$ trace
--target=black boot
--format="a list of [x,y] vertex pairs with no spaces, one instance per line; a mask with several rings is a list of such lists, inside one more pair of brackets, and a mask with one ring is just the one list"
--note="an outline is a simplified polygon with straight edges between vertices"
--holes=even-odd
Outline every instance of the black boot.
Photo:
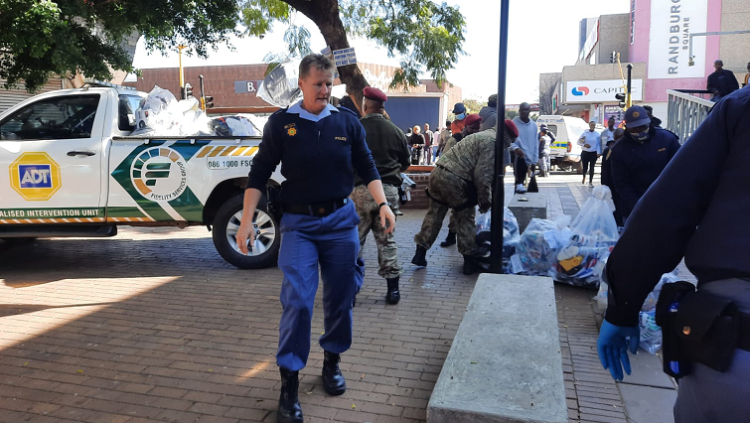
[[411,262],[416,265],[425,267],[427,266],[426,255],[427,250],[423,247],[419,245],[417,245],[416,250],[416,252]]
[[324,351],[324,360],[322,372],[322,376],[324,389],[329,395],[335,396],[342,395],[346,390],[346,386],[345,379],[339,368],[340,355]]
[[280,369],[281,378],[282,382],[281,393],[278,406],[277,417],[277,423],[303,423],[304,419],[298,397],[299,379],[299,371],[294,372],[281,368]]
[[440,246],[445,248],[456,244],[456,233],[454,232],[449,231],[447,236],[445,240],[441,242]]
[[387,292],[386,299],[387,303],[392,304],[396,304],[400,301],[399,282],[399,276],[394,278],[387,278]]
[[464,275],[471,275],[475,273],[476,269],[476,267],[473,256],[468,256],[466,255],[462,257],[464,257],[463,272]]

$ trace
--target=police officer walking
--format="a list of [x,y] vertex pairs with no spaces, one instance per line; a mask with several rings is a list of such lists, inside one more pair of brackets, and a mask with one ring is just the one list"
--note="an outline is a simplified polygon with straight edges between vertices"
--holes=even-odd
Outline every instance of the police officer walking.
[[[370,149],[382,182],[387,201],[394,206],[398,204],[399,199],[398,188],[402,182],[401,173],[410,166],[410,158],[405,135],[398,127],[384,117],[384,104],[388,97],[378,88],[366,87],[363,91],[364,96],[363,107],[364,116],[360,121],[366,132],[367,145]],[[378,274],[387,280],[387,290],[386,301],[390,304],[396,304],[400,301],[399,280],[401,268],[398,262],[397,246],[392,234],[385,231],[379,219],[379,206],[370,193],[361,178],[357,175],[355,181],[355,188],[351,196],[360,219],[359,225],[360,257],[369,231],[372,231],[377,245],[379,269]]]
[[282,380],[277,422],[288,423],[302,423],[303,417],[298,398],[299,370],[305,367],[309,355],[312,313],[319,280],[319,266],[323,282],[324,333],[319,342],[324,351],[323,386],[329,395],[342,395],[346,389],[345,380],[339,368],[340,354],[349,349],[352,341],[352,308],[355,295],[362,283],[364,269],[357,264],[360,245],[357,230],[358,218],[354,205],[348,197],[354,188],[354,169],[378,204],[381,224],[389,234],[395,227],[395,218],[386,199],[377,170],[365,140],[365,133],[355,114],[347,109],[338,109],[329,103],[335,66],[324,55],[310,54],[301,60],[298,83],[303,95],[303,100],[272,115],[265,126],[262,141],[250,172],[245,195],[242,222],[236,238],[241,251],[247,255],[249,244],[254,249],[256,232],[253,226],[253,216],[271,175],[280,161],[284,178],[280,198],[284,214],[280,222],[282,237],[278,264],[284,274],[280,297],[283,308],[280,324],[279,346],[276,357]]
[[[437,237],[448,209],[454,209],[454,225],[457,235],[458,249],[464,258],[463,273],[469,275],[475,272],[475,259],[480,253],[476,243],[475,206],[479,205],[480,211],[485,212],[491,207],[496,135],[496,127],[468,136],[442,156],[431,174],[427,193],[430,199],[429,208],[419,233],[415,235],[414,240],[417,245],[412,263],[418,266],[427,266],[426,253],[435,241]],[[506,120],[506,133],[504,138],[506,145],[510,145],[518,135],[517,127],[510,121]]]
[[620,214],[626,221],[640,199],[659,176],[680,147],[678,136],[667,130],[653,126],[646,110],[640,106],[632,106],[627,111],[625,117],[627,128],[624,137],[611,148],[611,164],[613,181],[620,198]]
[[[664,334],[663,353],[666,371],[681,377],[674,415],[676,423],[747,422],[750,416],[750,262],[747,255],[750,250],[750,225],[745,224],[750,212],[750,172],[744,152],[750,145],[750,135],[744,128],[750,113],[750,90],[738,90],[721,100],[684,145],[634,209],[621,238],[608,259],[606,270],[609,285],[608,306],[598,339],[598,353],[602,364],[616,380],[623,380],[623,370],[630,375],[630,364],[626,350],[636,351],[639,340],[639,312],[644,301],[663,274],[675,268],[683,257],[689,269],[698,279],[697,293],[688,283],[667,284],[663,287],[656,313]],[[653,147],[654,154],[667,147]]]

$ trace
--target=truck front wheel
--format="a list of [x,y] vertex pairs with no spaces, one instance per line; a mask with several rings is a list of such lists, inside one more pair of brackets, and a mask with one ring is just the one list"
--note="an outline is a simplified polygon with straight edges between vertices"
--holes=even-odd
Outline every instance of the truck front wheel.
[[254,269],[270,267],[277,264],[281,236],[278,223],[267,212],[265,197],[260,200],[252,222],[256,231],[256,241],[248,255],[244,255],[240,252],[236,242],[236,235],[240,226],[243,209],[243,195],[236,195],[223,204],[218,211],[215,217],[213,227],[213,239],[215,247],[221,256],[229,263],[239,268],[246,269]]

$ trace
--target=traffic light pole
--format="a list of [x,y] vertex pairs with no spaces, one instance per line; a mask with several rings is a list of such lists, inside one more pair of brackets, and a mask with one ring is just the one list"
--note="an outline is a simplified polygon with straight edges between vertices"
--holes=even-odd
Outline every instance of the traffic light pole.
[[182,50],[186,48],[186,46],[182,45],[178,45],[179,68],[179,74],[180,88],[182,99],[185,99],[184,90],[184,73],[182,63]]
[[491,249],[490,272],[498,274],[503,273],[502,264],[505,196],[503,159],[505,150],[504,140],[505,128],[506,78],[508,44],[509,0],[501,0],[501,7],[499,43],[498,78],[497,103],[497,133],[495,145],[495,162],[493,184],[493,203],[491,209]]
[[632,72],[633,66],[632,64],[628,64],[627,69],[628,67],[627,89],[626,105],[629,109],[632,105],[632,89],[631,91],[632,85]]
[[205,106],[204,87],[204,78],[202,74],[200,74],[199,77],[200,100],[199,102],[202,110],[205,112],[206,108]]

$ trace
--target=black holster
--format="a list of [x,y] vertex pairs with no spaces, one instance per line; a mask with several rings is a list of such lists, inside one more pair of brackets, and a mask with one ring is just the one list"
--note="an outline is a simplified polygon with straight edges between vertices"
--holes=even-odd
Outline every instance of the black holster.
[[[705,292],[695,291],[695,287],[687,282],[678,282],[663,286],[656,308],[656,322],[663,330],[663,353],[664,371],[672,377],[679,378],[690,374],[692,363],[700,363],[723,373],[729,368],[740,337],[740,318],[738,308],[734,302]],[[678,370],[673,363],[677,363]]]
[[280,222],[283,215],[283,209],[282,204],[280,199],[281,191],[281,187],[270,185],[266,189],[266,205],[268,213],[276,222]]

